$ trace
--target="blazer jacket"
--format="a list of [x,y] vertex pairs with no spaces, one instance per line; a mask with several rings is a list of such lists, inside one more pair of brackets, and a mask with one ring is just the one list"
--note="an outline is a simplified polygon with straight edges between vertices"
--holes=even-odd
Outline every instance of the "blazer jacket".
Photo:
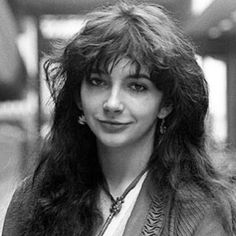
[[[174,194],[163,193],[156,188],[149,175],[145,180],[129,219],[126,225],[125,230],[122,236],[227,236],[222,225],[214,212],[213,208],[199,188],[193,184],[183,184],[181,188]],[[24,223],[24,218],[26,218],[34,203],[37,199],[36,194],[37,190],[37,186],[32,189],[29,179],[26,179],[17,189],[13,196],[6,215],[3,230],[2,236],[19,236]]]

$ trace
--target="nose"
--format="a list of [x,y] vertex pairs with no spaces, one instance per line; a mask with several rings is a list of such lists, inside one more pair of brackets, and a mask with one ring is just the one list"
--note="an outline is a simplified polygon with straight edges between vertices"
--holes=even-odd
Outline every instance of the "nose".
[[108,113],[115,113],[115,114],[123,112],[124,106],[120,98],[120,91],[117,89],[112,89],[110,93],[106,100],[104,101],[103,106],[104,111]]

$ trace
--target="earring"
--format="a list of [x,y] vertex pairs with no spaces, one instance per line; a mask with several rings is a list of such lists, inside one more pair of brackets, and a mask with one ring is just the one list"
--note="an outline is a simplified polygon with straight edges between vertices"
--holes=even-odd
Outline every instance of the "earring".
[[165,119],[163,118],[160,125],[160,134],[163,134],[161,135],[165,134],[165,133],[167,129],[167,127],[165,125]]
[[84,115],[83,114],[79,116],[78,119],[78,123],[81,125],[85,125],[86,124],[86,120]]

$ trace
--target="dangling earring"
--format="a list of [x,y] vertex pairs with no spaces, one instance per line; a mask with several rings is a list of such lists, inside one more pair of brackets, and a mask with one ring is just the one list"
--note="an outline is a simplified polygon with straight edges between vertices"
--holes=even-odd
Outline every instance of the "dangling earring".
[[84,115],[83,114],[79,116],[78,119],[78,123],[81,125],[85,125],[86,124],[86,120]]
[[165,134],[165,133],[167,129],[167,127],[165,125],[165,119],[163,118],[160,125],[160,134],[163,134],[161,135]]

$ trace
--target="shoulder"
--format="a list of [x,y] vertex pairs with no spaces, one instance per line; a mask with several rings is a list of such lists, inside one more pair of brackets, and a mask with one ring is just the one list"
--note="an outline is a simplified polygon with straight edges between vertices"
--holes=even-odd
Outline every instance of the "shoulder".
[[212,201],[202,190],[199,186],[193,183],[187,183],[180,186],[176,193],[174,204],[174,208],[175,214],[179,217],[176,223],[177,227],[184,228],[191,231],[191,235],[198,236],[204,235],[215,236],[225,236],[227,235],[223,227],[222,222],[220,218],[216,213]]
[[22,181],[20,183],[16,189],[13,195],[12,199],[10,203],[9,208],[17,203],[20,203],[21,206],[23,206],[33,200],[35,195],[36,195],[38,188],[38,183],[37,181],[33,181],[33,176],[28,176]]
[[178,213],[184,214],[184,215],[189,217],[190,218],[195,218],[195,217],[199,219],[203,218],[206,213],[211,210],[212,207],[210,201],[206,195],[201,189],[200,187],[193,183],[183,183],[176,191],[176,192],[174,200],[174,205],[176,206],[176,210],[181,211]]
[[33,183],[33,178],[34,177],[30,176],[26,178],[19,184],[14,193],[8,208],[5,219],[3,229],[3,236],[11,235],[13,236],[18,235],[19,230],[24,221],[30,213],[30,212],[33,208],[34,204],[35,203],[38,190],[38,186],[37,183]]
[[194,236],[203,236],[201,235],[208,236],[229,236],[229,235],[224,229],[222,224],[220,220],[213,211],[209,211],[199,223],[199,224],[194,234]]

